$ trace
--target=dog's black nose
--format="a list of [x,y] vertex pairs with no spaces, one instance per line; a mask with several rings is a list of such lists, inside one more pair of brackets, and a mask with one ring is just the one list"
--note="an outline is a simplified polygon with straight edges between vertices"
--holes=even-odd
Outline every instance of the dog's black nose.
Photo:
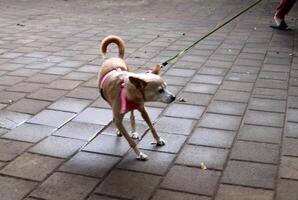
[[171,101],[173,101],[177,98],[175,96],[171,96]]

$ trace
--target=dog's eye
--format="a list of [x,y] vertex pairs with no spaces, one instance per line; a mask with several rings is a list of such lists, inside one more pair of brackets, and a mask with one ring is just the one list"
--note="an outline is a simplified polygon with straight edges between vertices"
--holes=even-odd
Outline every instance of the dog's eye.
[[159,93],[163,93],[164,91],[164,89],[162,88],[158,90]]

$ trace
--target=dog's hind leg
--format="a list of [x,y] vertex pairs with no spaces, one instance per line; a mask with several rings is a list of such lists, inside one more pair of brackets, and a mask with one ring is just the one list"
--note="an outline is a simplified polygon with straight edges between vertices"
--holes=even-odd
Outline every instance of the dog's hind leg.
[[130,136],[134,139],[140,139],[140,137],[138,133],[136,131],[136,126],[134,112],[132,109],[130,117],[131,129],[132,136]]
[[159,146],[163,146],[165,145],[165,141],[159,136],[152,123],[147,112],[144,107],[142,107],[138,109],[140,111],[143,118],[145,120],[149,127],[155,140],[156,140],[156,145]]
[[[116,130],[116,134],[118,137],[122,137],[122,135],[119,130],[119,129]],[[115,119],[114,117],[112,122],[116,125],[115,120]]]

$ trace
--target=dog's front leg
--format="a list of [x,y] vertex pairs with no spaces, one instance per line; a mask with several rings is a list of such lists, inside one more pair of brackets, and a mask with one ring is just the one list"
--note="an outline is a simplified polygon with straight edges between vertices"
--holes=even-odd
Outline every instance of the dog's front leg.
[[135,152],[137,155],[137,159],[140,160],[147,160],[148,156],[140,151],[137,146],[136,142],[133,140],[132,139],[128,133],[123,125],[123,119],[124,115],[119,113],[116,113],[114,120],[115,120],[115,123],[121,134],[125,137],[128,142],[130,146]]
[[134,139],[140,139],[140,137],[138,133],[136,131],[136,126],[134,112],[132,109],[130,117],[131,128],[133,130],[131,131],[132,135],[131,137]]
[[156,145],[159,146],[163,146],[165,145],[165,141],[159,136],[154,127],[151,121],[147,112],[144,107],[142,107],[138,109],[140,111],[143,118],[145,120],[149,127],[155,140],[156,140]]

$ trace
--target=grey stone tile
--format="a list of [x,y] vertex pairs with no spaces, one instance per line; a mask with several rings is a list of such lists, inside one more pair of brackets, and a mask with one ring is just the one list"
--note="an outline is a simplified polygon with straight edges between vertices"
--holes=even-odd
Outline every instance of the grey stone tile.
[[120,159],[116,157],[98,154],[85,152],[79,152],[68,161],[62,165],[59,169],[60,171],[69,172],[77,174],[90,176],[99,178],[105,176]]
[[199,123],[199,126],[202,127],[212,128],[219,129],[231,130],[232,131],[238,130],[239,127],[241,122],[241,117],[236,116],[232,116],[219,114],[205,113],[207,114],[203,115],[202,119]]
[[153,200],[210,200],[210,198],[203,196],[202,196],[191,194],[179,192],[174,191],[164,190],[159,189],[155,194],[152,199]]
[[44,86],[44,84],[38,83],[22,82],[19,83],[10,87],[5,90],[9,91],[18,92],[23,92],[30,93],[34,92],[38,90],[42,87]]
[[8,111],[0,110],[0,128],[12,129],[17,127],[18,126],[23,123],[31,117],[31,115],[21,113],[10,111]]
[[199,119],[203,113],[205,108],[205,107],[191,105],[177,104],[171,104],[168,108],[164,114],[164,115],[168,116],[186,118]]
[[262,111],[281,112],[285,112],[286,106],[286,101],[276,100],[266,99],[252,98],[249,104],[248,108],[250,109]]
[[155,125],[156,128],[158,132],[171,133],[179,134],[184,135],[189,135],[195,123],[195,121],[190,119],[185,119],[169,117],[161,117],[157,122]]
[[243,103],[247,103],[249,99],[250,95],[250,93],[246,92],[235,91],[225,90],[218,90],[214,98],[214,100],[218,100],[227,101]]
[[82,81],[72,80],[64,80],[58,79],[60,80],[56,80],[51,83],[45,87],[48,88],[55,89],[68,90],[72,90],[74,89],[82,83]]
[[81,122],[97,124],[102,125],[106,125],[112,121],[113,117],[112,111],[110,109],[92,108],[87,108],[87,109],[80,113],[74,120],[74,121]]
[[82,87],[77,87],[66,95],[68,97],[77,98],[82,99],[95,100],[100,96],[98,88]]
[[246,104],[242,103],[231,102],[221,101],[212,101],[207,110],[207,112],[223,114],[236,115],[240,115],[240,116],[244,114],[246,108]]
[[298,109],[288,109],[287,114],[287,121],[292,122],[297,122],[298,124]]
[[28,79],[25,80],[29,82],[42,83],[49,83],[57,79],[60,76],[55,75],[43,74],[37,74],[33,76]]
[[234,81],[226,81],[228,80],[224,81],[220,88],[222,90],[231,90],[243,92],[248,92],[252,91],[253,87],[253,83],[242,82]]
[[298,128],[298,123],[287,122],[286,125],[286,129],[285,134],[286,136],[298,138],[298,130],[297,132]]
[[281,160],[280,171],[280,177],[283,178],[294,179],[298,180],[298,158],[296,157],[294,157],[282,156]]
[[[196,93],[184,92],[183,92],[176,97],[179,103],[179,99],[183,98],[186,102],[183,103],[185,104],[192,104],[196,105],[207,106],[211,100],[212,96],[212,95]],[[177,100],[176,101],[177,103]]]
[[26,97],[39,100],[51,101],[55,101],[59,99],[60,97],[64,96],[67,92],[63,90],[49,89],[43,89],[43,88],[33,93]]
[[171,69],[166,72],[166,75],[176,76],[185,77],[189,77],[193,76],[193,75],[195,72],[195,70],[186,69],[182,69],[174,68],[176,69]]
[[212,84],[219,85],[222,83],[223,77],[219,76],[203,75],[197,75],[190,81],[195,82],[208,84]]
[[185,92],[190,92],[206,94],[215,94],[216,91],[218,87],[217,85],[206,84],[194,83],[189,83],[189,85],[188,83],[184,89]]
[[281,179],[278,185],[277,190],[277,194],[276,199],[279,200],[292,200],[297,198],[298,194],[297,188],[298,186],[298,181],[290,180]]
[[255,88],[253,92],[253,97],[264,98],[271,99],[282,100],[286,100],[287,94],[287,90],[278,89],[262,88]]
[[13,160],[15,158],[21,154],[33,144],[28,143],[15,141],[9,140],[0,139],[0,153],[1,151],[0,157],[0,161],[5,161],[5,162]]
[[51,109],[64,111],[73,112],[77,113],[81,111],[88,106],[91,102],[92,101],[81,99],[67,98],[63,98],[59,100],[50,105],[48,108]]
[[23,113],[32,114],[32,115],[36,114],[42,110],[50,104],[50,102],[46,101],[42,101],[31,99],[30,99],[25,98],[18,101],[10,106],[7,107],[7,110],[10,110]]
[[298,139],[294,138],[284,138],[283,149],[283,155],[294,156],[298,156],[297,146],[298,144]]
[[283,127],[284,118],[284,114],[278,113],[269,112],[257,111],[248,110],[245,116],[244,123],[249,124],[266,126],[270,126],[279,128]]

